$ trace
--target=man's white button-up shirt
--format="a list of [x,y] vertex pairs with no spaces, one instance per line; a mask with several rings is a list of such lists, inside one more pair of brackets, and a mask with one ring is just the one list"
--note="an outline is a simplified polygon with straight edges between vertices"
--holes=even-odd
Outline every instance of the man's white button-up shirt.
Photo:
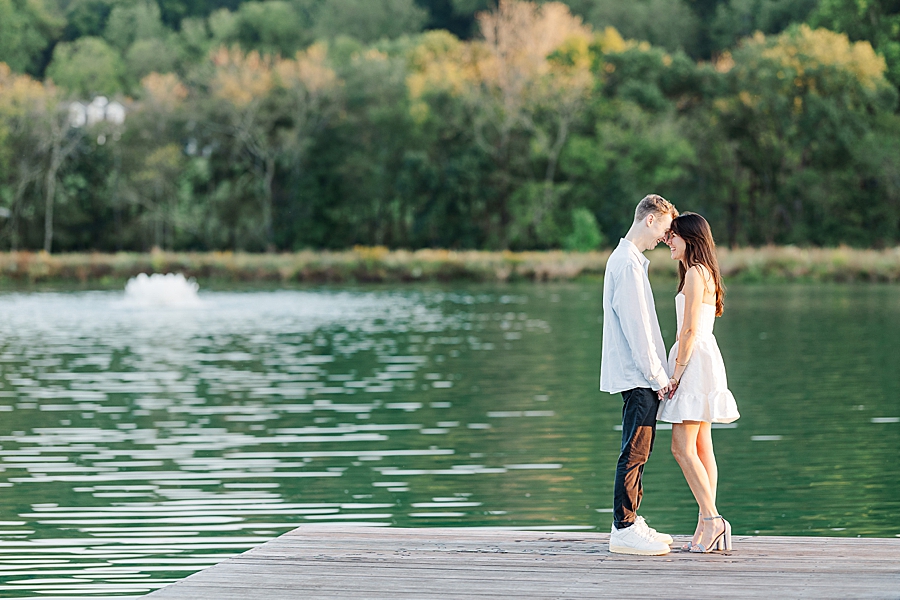
[[656,391],[666,386],[669,379],[666,368],[666,355],[648,275],[649,260],[629,240],[621,239],[618,246],[609,257],[605,272],[603,298],[603,329],[600,380],[600,390],[614,394],[637,388],[649,388]]

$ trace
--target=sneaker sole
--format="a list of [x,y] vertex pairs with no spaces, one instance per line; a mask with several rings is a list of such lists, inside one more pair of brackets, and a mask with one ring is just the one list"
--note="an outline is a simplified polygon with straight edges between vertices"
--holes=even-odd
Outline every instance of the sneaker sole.
[[661,556],[669,553],[670,549],[654,551],[656,550],[645,550],[624,546],[615,546],[611,544],[609,546],[609,551],[613,553],[632,555],[653,556]]

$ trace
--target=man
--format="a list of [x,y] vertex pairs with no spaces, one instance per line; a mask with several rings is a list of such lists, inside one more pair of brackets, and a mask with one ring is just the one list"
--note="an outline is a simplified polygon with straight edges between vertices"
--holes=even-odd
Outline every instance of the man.
[[642,199],[637,206],[632,226],[608,259],[604,278],[603,309],[604,313],[600,381],[600,390],[614,394],[621,393],[623,398],[622,443],[615,476],[614,497],[614,519],[609,546],[611,552],[644,555],[661,555],[670,552],[671,537],[649,528],[643,518],[636,514],[642,497],[642,472],[652,450],[655,435],[657,410],[661,398],[670,391],[665,351],[648,276],[648,259],[642,254],[666,239],[672,221],[678,214],[674,206],[659,195],[651,194]]

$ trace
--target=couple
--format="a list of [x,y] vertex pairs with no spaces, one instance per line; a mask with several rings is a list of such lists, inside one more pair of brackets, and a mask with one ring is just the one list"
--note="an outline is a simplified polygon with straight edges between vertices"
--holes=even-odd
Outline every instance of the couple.
[[[698,524],[692,540],[681,549],[696,553],[731,548],[731,526],[716,509],[717,470],[712,444],[711,423],[729,423],[740,417],[733,396],[728,390],[723,360],[712,332],[715,317],[722,315],[724,292],[716,258],[715,246],[708,223],[699,214],[687,213],[680,216],[674,206],[662,197],[651,193],[639,202],[631,228],[608,259],[604,281],[603,306],[604,310],[600,390],[623,396],[622,445],[615,476],[614,497],[614,521],[609,543],[611,553],[658,555],[669,553],[672,537],[650,528],[637,512],[642,496],[642,472],[652,450],[657,420],[672,422],[672,451],[699,506]],[[675,298],[678,326],[677,339],[667,359],[648,276],[649,260],[642,254],[662,241],[670,246],[672,259],[679,261],[679,292]]]

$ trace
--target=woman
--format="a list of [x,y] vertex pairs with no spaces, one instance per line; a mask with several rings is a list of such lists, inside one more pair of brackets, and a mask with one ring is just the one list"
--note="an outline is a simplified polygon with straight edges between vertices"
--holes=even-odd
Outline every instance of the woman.
[[715,245],[708,222],[696,213],[685,213],[673,220],[667,239],[672,258],[679,261],[679,283],[676,305],[678,324],[677,340],[669,355],[670,386],[673,390],[660,404],[658,420],[672,422],[672,451],[701,510],[693,540],[683,548],[692,552],[709,552],[715,549],[731,549],[731,528],[729,523],[719,515],[715,504],[718,473],[711,439],[711,423],[729,423],[740,417],[733,395],[728,389],[723,360],[713,333],[714,319],[723,313],[724,290],[716,258]]

